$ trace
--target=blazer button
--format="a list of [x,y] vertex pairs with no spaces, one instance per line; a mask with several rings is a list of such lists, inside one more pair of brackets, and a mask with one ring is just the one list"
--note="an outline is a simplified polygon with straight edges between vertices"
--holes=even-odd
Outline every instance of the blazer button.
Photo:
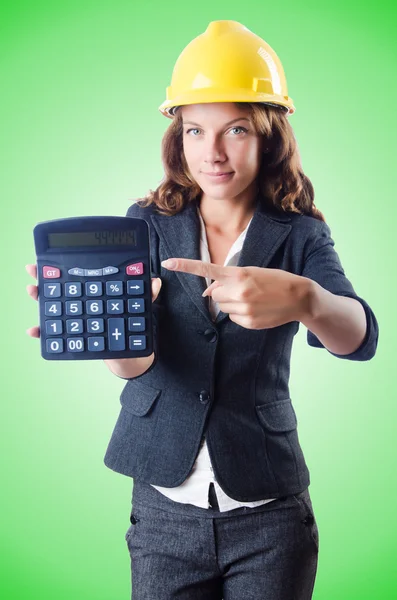
[[213,343],[217,340],[218,336],[216,331],[213,331],[215,330],[210,328],[204,331],[204,335],[209,342]]
[[200,402],[204,404],[209,402],[210,396],[208,392],[209,391],[204,390],[202,390],[199,394],[199,398]]

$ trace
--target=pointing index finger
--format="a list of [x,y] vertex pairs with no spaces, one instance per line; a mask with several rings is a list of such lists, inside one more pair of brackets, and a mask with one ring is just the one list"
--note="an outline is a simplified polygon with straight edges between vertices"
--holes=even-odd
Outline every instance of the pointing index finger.
[[[225,267],[211,263],[204,262],[199,260],[179,258],[174,258],[161,262],[162,266],[168,269],[197,275],[215,280],[221,281],[234,275],[235,271],[239,267]],[[175,262],[174,266],[171,265]]]

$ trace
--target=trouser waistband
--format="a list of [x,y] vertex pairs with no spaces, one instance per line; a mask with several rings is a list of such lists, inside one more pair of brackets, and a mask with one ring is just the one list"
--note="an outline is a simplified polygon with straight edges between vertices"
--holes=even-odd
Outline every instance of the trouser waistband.
[[288,496],[276,499],[264,504],[254,507],[249,507],[245,506],[221,512],[216,497],[215,488],[210,486],[208,499],[209,498],[210,508],[204,508],[191,504],[179,502],[173,500],[165,495],[148,483],[134,479],[132,495],[132,506],[138,506],[144,509],[145,506],[150,507],[183,515],[195,517],[214,518],[236,516],[243,514],[261,512],[265,510],[274,510],[278,508],[286,508],[289,506],[296,506],[296,500],[293,495]]

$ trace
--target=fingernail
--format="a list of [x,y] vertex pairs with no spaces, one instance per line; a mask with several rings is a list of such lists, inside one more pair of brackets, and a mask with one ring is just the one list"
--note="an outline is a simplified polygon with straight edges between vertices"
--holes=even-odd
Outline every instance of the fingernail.
[[167,259],[167,260],[161,262],[162,266],[163,266],[166,268],[174,268],[176,265],[176,261],[171,259]]

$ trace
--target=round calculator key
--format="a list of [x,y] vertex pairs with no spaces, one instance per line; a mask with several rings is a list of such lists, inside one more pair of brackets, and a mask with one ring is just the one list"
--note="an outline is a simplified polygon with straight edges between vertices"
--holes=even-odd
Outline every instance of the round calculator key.
[[87,296],[100,296],[103,294],[102,287],[102,282],[99,282],[96,281],[92,282],[86,282],[85,285],[85,292]]
[[54,339],[47,339],[46,342],[46,349],[48,353],[62,353],[63,351],[63,339],[61,338],[57,339],[53,338]]
[[96,319],[87,319],[87,332],[92,333],[103,333],[104,331],[104,319],[100,318]]
[[66,343],[67,341],[67,350],[70,352],[80,352],[84,351],[84,339],[82,338],[67,338]]
[[65,296],[70,297],[81,297],[82,295],[82,289],[81,282],[66,282],[65,285]]
[[142,350],[146,349],[146,336],[129,336],[129,346],[130,350]]
[[68,334],[79,334],[83,333],[83,320],[81,319],[67,319],[66,322],[66,330]]
[[53,283],[45,283],[44,286],[44,297],[49,298],[53,298],[60,297],[61,295],[61,285],[58,281]]
[[91,351],[103,351],[105,348],[105,341],[104,337],[98,337],[89,337],[88,340],[88,350]]
[[74,316],[83,314],[82,301],[74,301],[76,302],[70,301],[66,301],[65,305],[66,307],[66,315],[70,315]]
[[45,323],[45,329],[46,335],[59,335],[63,333],[63,325],[62,320],[46,320]]

